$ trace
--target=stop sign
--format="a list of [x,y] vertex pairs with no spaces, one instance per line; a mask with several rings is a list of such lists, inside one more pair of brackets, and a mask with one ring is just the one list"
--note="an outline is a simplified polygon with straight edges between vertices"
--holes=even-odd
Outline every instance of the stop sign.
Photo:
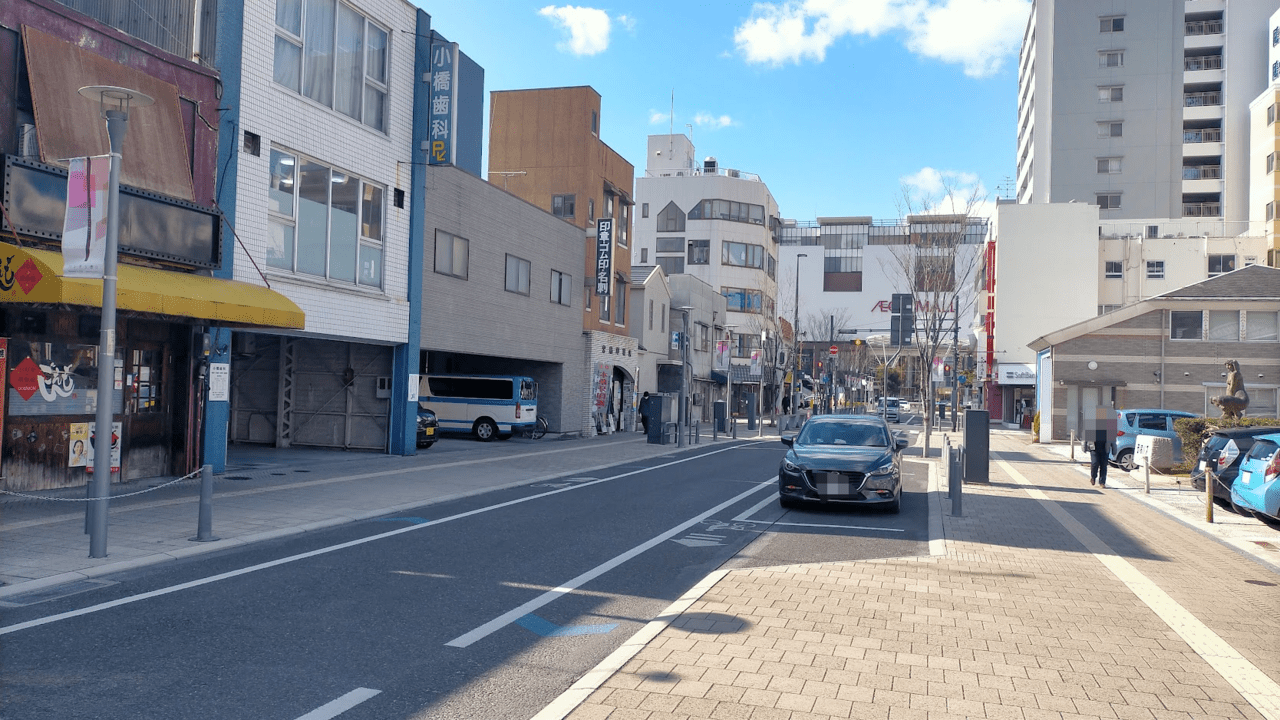
[[832,356],[838,356],[838,348],[835,344],[829,347],[829,354]]

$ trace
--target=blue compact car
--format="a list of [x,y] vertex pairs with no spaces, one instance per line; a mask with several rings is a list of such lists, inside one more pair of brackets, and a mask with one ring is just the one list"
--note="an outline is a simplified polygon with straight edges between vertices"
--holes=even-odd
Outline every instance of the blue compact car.
[[1197,417],[1193,413],[1162,409],[1127,409],[1117,411],[1116,437],[1109,449],[1109,455],[1112,462],[1126,471],[1135,470],[1134,451],[1137,435],[1144,435],[1169,438],[1173,441],[1174,457],[1181,457],[1181,442],[1173,426],[1175,420],[1186,417]]
[[1237,511],[1249,511],[1280,520],[1280,433],[1258,436],[1242,463],[1231,490],[1231,503]]

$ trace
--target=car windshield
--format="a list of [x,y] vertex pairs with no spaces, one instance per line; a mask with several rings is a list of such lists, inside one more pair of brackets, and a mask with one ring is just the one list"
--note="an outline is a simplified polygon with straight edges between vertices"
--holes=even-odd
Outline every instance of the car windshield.
[[867,423],[841,422],[809,422],[803,428],[796,442],[803,445],[837,445],[883,447],[888,447],[888,437],[883,427]]

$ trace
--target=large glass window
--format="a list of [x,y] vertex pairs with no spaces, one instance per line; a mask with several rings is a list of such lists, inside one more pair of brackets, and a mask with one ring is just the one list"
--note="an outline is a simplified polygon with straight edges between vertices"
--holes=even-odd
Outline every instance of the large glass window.
[[764,269],[764,246],[726,241],[722,243],[722,264],[728,265]]
[[448,275],[466,280],[468,276],[469,266],[469,241],[465,239],[440,230],[436,230],[435,258],[434,271],[439,274]]
[[1203,315],[1201,311],[1171,311],[1170,338],[1175,339],[1200,340],[1202,336]]
[[1227,311],[1213,310],[1208,312],[1208,337],[1209,341],[1228,342],[1238,342],[1240,338],[1240,311]]
[[382,287],[383,203],[386,189],[304,156],[273,148],[271,152],[268,198],[269,222],[266,261],[269,267],[377,288]]
[[1212,254],[1208,256],[1208,275],[1211,277],[1236,270],[1236,255]]
[[764,206],[718,199],[704,199],[693,207],[688,214],[687,218],[691,220],[700,219],[708,220],[715,219],[764,225]]
[[1246,340],[1256,342],[1275,342],[1279,339],[1278,334],[1280,327],[1280,313],[1273,311],[1248,311],[1246,315]]
[[552,195],[552,214],[558,217],[574,217],[575,213],[575,194]]
[[685,272],[685,258],[678,256],[659,256],[655,258],[657,266],[661,267],[666,275],[681,274]]
[[556,270],[551,270],[551,286],[550,301],[553,303],[567,306],[571,304],[571,276]]
[[658,215],[656,220],[658,232],[684,232],[686,228],[684,212],[673,202],[669,202]]
[[721,294],[726,297],[729,311],[752,313],[760,313],[762,308],[762,291],[739,288],[722,287]]
[[279,84],[381,131],[386,131],[386,98],[388,91],[389,34],[350,5],[332,0],[278,0],[276,7],[276,25],[273,78]]
[[662,253],[670,252],[683,253],[685,249],[685,239],[682,237],[658,237],[656,243],[656,251]]
[[709,264],[710,250],[710,240],[690,240],[688,244],[688,264],[693,265],[705,265]]

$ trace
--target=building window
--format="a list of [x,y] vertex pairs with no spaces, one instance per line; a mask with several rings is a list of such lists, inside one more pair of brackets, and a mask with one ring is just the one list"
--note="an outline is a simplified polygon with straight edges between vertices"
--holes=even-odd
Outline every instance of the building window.
[[383,221],[385,188],[305,157],[272,148],[271,153],[271,172],[268,196],[269,228],[266,261],[269,267],[377,288],[382,286]]
[[648,306],[648,329],[651,330],[653,329],[654,308],[654,301],[649,299]]
[[657,242],[656,251],[660,253],[669,252],[684,253],[685,249],[685,239],[682,237],[658,237]]
[[1280,45],[1280,27],[1275,27],[1277,28],[1273,28],[1272,36],[1272,40],[1273,46]]
[[684,273],[685,258],[677,256],[660,256],[655,259],[656,264],[668,275]]
[[588,203],[589,221],[594,222],[596,219],[595,207],[594,198],[589,198]]
[[1114,85],[1112,86],[1098,86],[1098,96],[1099,102],[1110,103],[1123,102],[1123,85]]
[[684,212],[673,202],[669,202],[658,215],[656,223],[658,232],[684,232],[686,228]]
[[1098,306],[1098,314],[1099,316],[1119,309],[1123,306],[1116,304],[1106,304]]
[[1253,342],[1275,342],[1279,339],[1278,334],[1280,327],[1280,313],[1273,311],[1248,311],[1245,318],[1246,328],[1245,340]]
[[1275,216],[1275,205],[1274,201],[1266,203],[1266,220],[1269,221],[1273,220]]
[[1280,79],[1280,61],[1275,61],[1277,62],[1273,62],[1271,75],[1273,80]]
[[1266,155],[1266,172],[1270,173],[1274,172],[1275,168],[1275,153],[1273,152]]
[[1124,59],[1124,51],[1100,51],[1098,55],[1099,61],[1099,67],[1109,68],[1122,67]]
[[705,265],[709,264],[710,252],[710,240],[690,240],[688,246],[687,256],[689,265]]
[[748,223],[759,225],[764,225],[764,207],[760,205],[715,199],[704,199],[693,207],[688,214],[688,219],[710,220],[714,219]]
[[506,257],[506,270],[505,289],[510,292],[526,295],[530,295],[530,276],[531,262],[509,254]]
[[1098,137],[1102,138],[1123,137],[1123,121],[1105,121],[1097,123],[1098,131]]
[[1201,311],[1171,311],[1170,328],[1170,339],[1200,340],[1202,336],[1203,315]]
[[1122,265],[1122,261],[1105,261],[1105,273],[1104,277],[1107,279],[1121,279],[1123,276]]
[[436,230],[435,237],[435,262],[434,269],[435,273],[456,277],[464,280],[468,279],[469,263],[469,241],[465,239],[440,230]]
[[1100,18],[1100,32],[1105,33],[1124,32],[1124,16],[1113,16],[1111,17],[1104,17]]
[[1165,275],[1164,261],[1146,261],[1146,279],[1164,279]]
[[726,241],[721,243],[722,251],[721,263],[728,266],[746,267],[764,269],[764,246]]
[[575,216],[575,200],[576,196],[573,194],[563,194],[561,195],[553,195],[552,200],[552,214],[557,217],[567,217],[571,218]]
[[862,292],[862,272],[839,272],[825,271],[823,278],[823,292]]
[[701,323],[697,323],[699,339],[698,349],[704,352],[710,351],[710,328],[708,325]]
[[1220,342],[1240,342],[1240,313],[1237,309],[1232,311],[1212,310],[1208,312],[1208,340]]
[[346,4],[325,0],[283,0],[276,4],[276,24],[273,73],[275,82],[380,131],[386,131],[386,100],[388,92],[389,33]]
[[591,121],[590,125],[591,131],[593,135],[598,135],[598,112],[592,109],[591,116]]
[[1121,171],[1121,158],[1117,157],[1107,157],[1103,158],[1097,158],[1097,174],[1119,174]]
[[1218,275],[1236,270],[1236,256],[1233,254],[1210,254],[1208,257],[1208,271],[1209,277],[1214,277]]
[[1121,206],[1121,194],[1098,194],[1096,197],[1096,203],[1100,209],[1119,209]]
[[566,306],[571,305],[571,293],[572,287],[571,280],[571,276],[555,270],[551,270],[551,279],[550,302]]
[[1273,104],[1268,107],[1267,114],[1267,124],[1270,125],[1275,123],[1276,115],[1276,106]]
[[642,218],[649,218],[649,203],[642,203]]
[[1159,236],[1159,225],[1150,225],[1146,227],[1146,238],[1153,239]]
[[660,330],[664,335],[667,331],[667,322],[668,312],[666,304],[664,303],[660,305],[659,318]]
[[617,308],[615,325],[626,327],[626,306],[628,294],[627,291],[627,283],[623,280],[619,278],[615,283],[614,291],[617,299]]
[[721,292],[727,299],[727,311],[760,314],[762,307],[762,293],[758,290],[728,287],[722,287]]
[[610,301],[611,300],[610,296],[602,296],[599,298],[600,314],[600,320],[603,322],[608,322],[611,316]]

